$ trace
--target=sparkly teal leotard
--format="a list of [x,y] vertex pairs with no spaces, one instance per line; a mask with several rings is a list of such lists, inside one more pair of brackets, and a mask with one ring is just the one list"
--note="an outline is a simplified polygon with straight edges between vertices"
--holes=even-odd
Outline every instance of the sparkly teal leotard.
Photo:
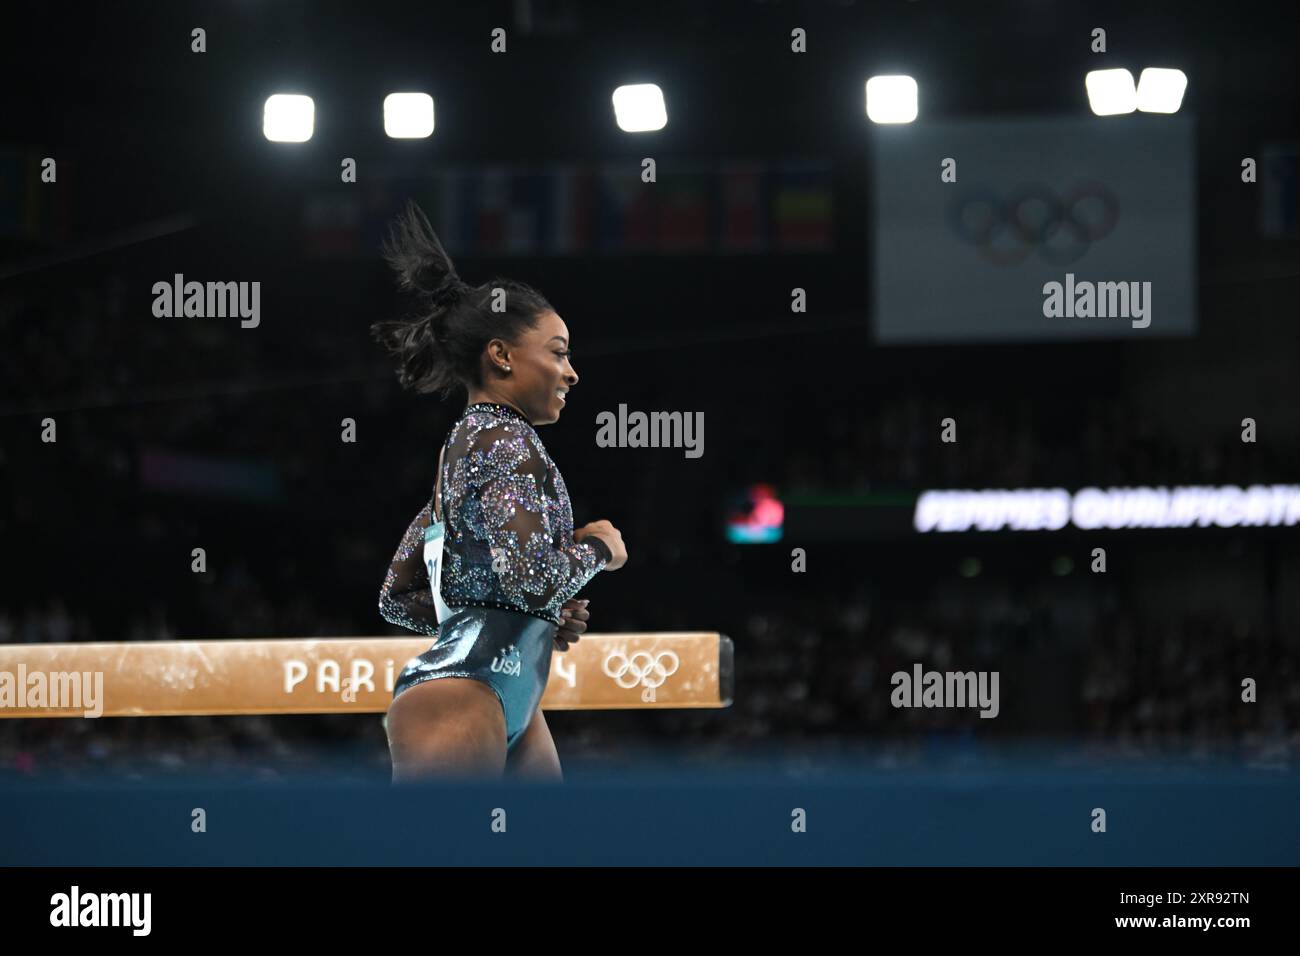
[[440,598],[450,616],[440,622],[422,549],[432,518],[432,502],[419,512],[404,535],[385,578],[378,601],[385,620],[437,638],[430,649],[408,663],[395,682],[394,696],[423,681],[454,676],[482,680],[496,691],[504,711],[508,747],[513,747],[532,719],[548,680],[555,631],[561,622],[560,608],[612,559],[608,547],[596,537],[574,542],[572,509],[564,481],[531,424],[516,408],[494,403],[478,403],[467,407],[448,435],[442,469],[440,510],[444,522]]

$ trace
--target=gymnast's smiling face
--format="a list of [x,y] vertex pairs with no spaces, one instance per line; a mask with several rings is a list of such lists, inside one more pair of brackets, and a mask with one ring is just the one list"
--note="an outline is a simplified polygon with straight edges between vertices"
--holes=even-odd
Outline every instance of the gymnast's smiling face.
[[552,310],[541,314],[533,328],[526,331],[514,345],[507,347],[507,363],[512,371],[502,381],[502,389],[535,426],[557,422],[565,405],[568,391],[580,380],[571,363],[569,330],[560,316]]

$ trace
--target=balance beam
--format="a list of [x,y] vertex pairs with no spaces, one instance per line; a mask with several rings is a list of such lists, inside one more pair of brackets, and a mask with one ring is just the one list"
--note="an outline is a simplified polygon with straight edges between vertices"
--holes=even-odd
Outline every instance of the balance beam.
[[[433,639],[425,636],[0,645],[0,718],[111,716],[116,717],[354,713],[380,713],[388,710],[396,678],[408,661],[427,650]],[[541,705],[546,710],[722,708],[731,705],[734,688],[733,641],[717,632],[664,632],[601,635],[586,633],[565,652],[553,652],[551,673]]]

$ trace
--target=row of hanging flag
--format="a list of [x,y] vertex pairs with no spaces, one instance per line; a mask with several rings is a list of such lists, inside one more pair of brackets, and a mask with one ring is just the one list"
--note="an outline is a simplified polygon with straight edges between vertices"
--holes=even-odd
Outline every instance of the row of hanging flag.
[[655,170],[657,182],[644,182],[640,165],[560,165],[545,167],[474,166],[439,169],[419,181],[379,177],[315,194],[305,201],[303,222],[307,254],[322,258],[371,255],[407,195],[418,200],[450,254],[494,256],[626,254],[749,254],[823,252],[833,249],[833,167],[828,161],[804,160],[780,162],[724,162],[684,167],[662,163]]

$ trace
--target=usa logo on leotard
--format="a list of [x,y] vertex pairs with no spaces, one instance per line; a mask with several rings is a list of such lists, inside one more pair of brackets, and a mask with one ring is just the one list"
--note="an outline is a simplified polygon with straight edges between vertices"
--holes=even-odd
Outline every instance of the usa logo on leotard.
[[645,688],[641,695],[643,701],[652,703],[655,699],[655,690],[666,682],[667,678],[678,670],[680,663],[678,656],[670,650],[662,651],[654,655],[646,651],[636,651],[629,658],[623,650],[615,650],[605,657],[602,667],[604,673],[625,689],[633,689],[639,685]]
[[510,645],[494,657],[489,668],[494,672],[503,672],[508,676],[517,677],[521,674],[521,664],[519,652],[515,645]]

